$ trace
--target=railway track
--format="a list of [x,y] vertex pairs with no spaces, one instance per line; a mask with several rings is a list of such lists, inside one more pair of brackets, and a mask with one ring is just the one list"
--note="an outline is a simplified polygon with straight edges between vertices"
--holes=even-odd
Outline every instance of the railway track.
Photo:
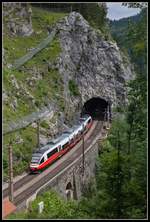
[[[33,194],[34,194],[36,190],[56,176],[59,172],[60,174],[60,169],[63,170],[72,163],[76,159],[81,155],[82,155],[82,140],[75,146],[79,146],[78,147],[75,152],[75,147],[74,147],[67,153],[62,157],[50,166],[50,167],[40,174],[34,174],[36,175],[29,174],[24,177],[18,181],[14,184],[14,204],[17,206],[22,203],[22,201],[26,200],[27,199]],[[92,132],[89,131],[90,135],[89,136],[85,141],[84,145],[85,147],[85,152],[95,137],[101,130],[103,126],[103,122],[101,121],[96,121],[94,122],[95,126],[93,130],[92,128]],[[9,192],[8,188],[3,191],[3,198],[7,197]],[[25,186],[27,186],[26,187],[23,191],[19,188],[22,187]],[[71,154],[72,151],[72,155],[69,156],[69,152]]]
[[[15,183],[14,184],[13,188],[15,192],[19,187],[20,187],[27,183],[38,175],[34,174],[36,175],[29,174],[27,175],[21,179],[19,180]],[[6,198],[8,196],[9,192],[9,188],[7,188],[3,190],[3,198]]]

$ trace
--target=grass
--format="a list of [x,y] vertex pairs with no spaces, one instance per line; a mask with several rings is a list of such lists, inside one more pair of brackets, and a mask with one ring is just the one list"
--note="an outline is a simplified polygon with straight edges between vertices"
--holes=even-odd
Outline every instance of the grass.
[[45,120],[41,122],[40,125],[42,127],[46,129],[49,129],[49,125]]
[[[25,69],[30,71],[23,71],[15,70],[11,71],[7,68],[5,66],[3,73],[3,79],[4,87],[9,93],[17,98],[18,106],[17,110],[15,111],[10,107],[10,103],[6,104],[4,104],[4,122],[6,122],[12,120],[16,120],[21,117],[27,115],[32,112],[36,111],[36,109],[26,95],[19,97],[17,95],[18,90],[15,88],[13,86],[10,79],[12,73],[15,77],[19,86],[23,84],[26,88],[34,97],[37,107],[41,107],[45,102],[45,98],[49,99],[54,98],[55,92],[59,93],[60,89],[62,90],[62,83],[61,78],[57,70],[56,69],[52,70],[50,67],[48,71],[48,64],[44,61],[53,62],[55,61],[61,51],[60,44],[57,38],[55,38],[49,46],[44,49],[38,54],[33,57],[30,61],[25,64]],[[44,73],[44,75],[43,79],[37,81],[36,85],[33,87],[31,87],[27,84],[26,79],[31,77],[33,73],[31,73],[34,68],[40,73]],[[9,100],[11,101],[12,100],[12,96],[10,96]]]
[[[63,91],[63,87],[61,77],[58,72],[57,70],[50,70],[49,72],[45,73],[44,78],[38,81],[34,87],[29,87],[28,85],[28,91],[33,95],[35,100],[40,108],[46,105],[46,101],[47,99],[52,100],[50,99],[56,100],[55,96],[56,92],[61,95]],[[31,156],[33,147],[37,146],[36,145],[36,134],[35,130],[31,127],[27,127],[25,130],[21,130],[20,132],[11,134],[11,137],[14,139],[17,135],[21,135],[22,139],[23,137],[24,142],[23,144],[19,144],[13,145],[14,154],[17,158],[21,158],[14,165],[14,175],[17,175],[23,172],[28,166]],[[15,111],[11,110],[13,109],[8,105],[4,105],[3,109],[4,109],[3,113],[4,119],[3,117],[4,124],[10,121],[19,119],[33,111],[28,99],[24,97],[17,99],[18,103],[18,109]],[[4,178],[8,177],[7,176],[8,170],[7,162],[8,164],[8,155],[6,155],[7,149],[7,145],[9,141],[10,137],[10,135],[6,135],[8,136],[4,136],[4,141],[3,146],[5,155],[4,156]],[[57,103],[60,107],[60,109],[62,109],[64,104],[64,101],[58,97]],[[44,123],[43,127],[47,128],[48,126],[47,127]],[[13,94],[13,90],[12,88],[12,92]]]
[[43,30],[41,31],[45,31],[47,30],[47,26],[51,26],[53,25],[61,19],[65,17],[64,16],[68,15],[67,13],[49,12],[49,11],[45,9],[41,9],[37,7],[32,7],[33,13],[32,19],[33,23],[33,26],[36,31]]
[[[8,145],[10,141],[10,139],[12,139],[13,149],[13,155],[15,156],[15,160],[13,162],[14,176],[15,176],[23,172],[27,169],[28,169],[28,165],[31,159],[31,155],[37,144],[37,130],[31,126],[21,130],[18,132],[12,133],[10,137],[10,135],[7,135],[3,136],[3,165],[4,175],[4,179],[6,179],[8,174]],[[23,139],[23,143],[17,144],[15,144],[15,142],[18,137]]]
[[36,65],[36,67],[41,67],[43,68],[47,63],[46,61],[50,62],[54,62],[55,60],[58,56],[61,51],[61,49],[59,41],[57,38],[53,38],[55,39],[50,43],[49,44],[47,47],[38,53],[30,60],[26,63],[25,62],[25,67],[29,67],[27,68],[34,66],[32,65]]
[[71,93],[71,95],[76,96],[80,95],[79,94],[79,90],[77,85],[75,81],[73,80],[69,80],[69,89]]
[[[6,22],[4,19],[3,46],[5,51],[4,55],[6,63],[3,66],[3,86],[8,95],[8,102],[3,104],[3,129],[10,122],[19,120],[23,117],[36,111],[37,109],[47,105],[48,101],[55,100],[62,111],[64,108],[64,100],[58,96],[63,94],[63,83],[62,78],[57,69],[49,67],[47,61],[52,64],[53,64],[59,55],[61,51],[61,49],[59,40],[56,36],[49,45],[44,49],[37,54],[29,61],[24,65],[24,70],[22,67],[18,70],[12,70],[7,67],[8,64],[13,64],[16,59],[18,59],[28,53],[28,49],[34,48],[42,41],[46,38],[48,34],[47,30],[47,26],[52,26],[62,18],[68,14],[64,13],[57,13],[49,12],[46,10],[33,7],[32,8],[33,13],[32,18],[32,23],[34,32],[30,37],[11,36],[6,26]],[[30,161],[32,152],[36,145],[37,140],[36,137],[36,130],[30,126],[25,129],[18,132],[3,136],[3,173],[4,179],[6,179],[8,175],[8,144],[11,137],[14,141],[17,136],[19,136],[25,141],[20,144],[16,144],[13,141],[13,153],[16,159],[14,161],[14,176],[19,174],[28,168],[28,164]],[[34,85],[30,86],[27,81],[27,79],[36,76],[35,69],[37,73],[43,77],[36,80]],[[14,75],[21,90],[17,90],[13,85],[11,79],[11,75]],[[24,87],[33,96],[35,101],[35,106],[29,98],[24,92]],[[13,108],[10,105],[14,98],[18,99],[17,100],[18,106],[14,112]],[[42,126],[46,128],[48,127],[44,122]],[[20,91],[20,95],[16,94]],[[57,98],[56,94],[58,94]]]
[[64,13],[58,13],[48,12],[47,10],[41,9],[34,7],[32,7],[33,14],[32,17],[32,23],[34,31],[34,32],[31,36],[27,37],[15,36],[10,36],[9,32],[6,26],[5,19],[4,22],[4,32],[5,34],[3,38],[3,44],[5,51],[5,56],[7,59],[7,63],[11,63],[13,64],[16,59],[18,59],[23,56],[28,52],[28,49],[36,47],[43,39],[47,37],[48,33],[47,32],[47,26],[49,26],[53,25],[65,16],[68,14]]

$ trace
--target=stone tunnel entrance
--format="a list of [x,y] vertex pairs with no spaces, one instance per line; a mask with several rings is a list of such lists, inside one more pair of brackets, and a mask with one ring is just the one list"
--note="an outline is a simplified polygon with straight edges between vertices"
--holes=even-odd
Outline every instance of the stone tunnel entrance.
[[111,105],[110,101],[107,101],[99,97],[94,97],[92,98],[85,103],[82,110],[81,115],[87,114],[91,115],[94,120],[98,120],[105,121],[109,119],[110,121],[111,119]]
[[73,199],[73,190],[71,182],[69,182],[66,187],[66,194],[67,200]]

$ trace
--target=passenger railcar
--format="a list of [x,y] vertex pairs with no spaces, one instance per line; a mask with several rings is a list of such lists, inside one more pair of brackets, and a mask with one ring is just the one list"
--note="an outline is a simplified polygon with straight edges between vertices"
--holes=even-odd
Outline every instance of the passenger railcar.
[[82,136],[83,135],[87,133],[90,128],[92,124],[92,120],[91,116],[87,115],[85,115],[79,119],[79,123],[63,133],[62,135],[55,139],[49,142],[43,147],[38,150],[34,153],[33,152],[32,157],[30,165],[30,171],[33,172],[37,172],[43,169],[49,165],[64,154],[70,149],[73,147],[81,140]]

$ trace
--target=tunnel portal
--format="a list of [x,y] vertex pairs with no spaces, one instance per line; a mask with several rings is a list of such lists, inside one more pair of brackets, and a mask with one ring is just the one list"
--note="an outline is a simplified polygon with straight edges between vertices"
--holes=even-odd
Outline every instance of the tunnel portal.
[[67,200],[73,199],[73,190],[71,182],[69,182],[66,187],[66,192]]
[[94,97],[92,98],[86,102],[85,103],[83,107],[81,115],[88,114],[95,120],[99,120],[104,121],[106,117],[107,119],[108,117],[108,111],[110,114],[109,110],[110,112],[110,107],[109,103],[105,100],[99,97]]

